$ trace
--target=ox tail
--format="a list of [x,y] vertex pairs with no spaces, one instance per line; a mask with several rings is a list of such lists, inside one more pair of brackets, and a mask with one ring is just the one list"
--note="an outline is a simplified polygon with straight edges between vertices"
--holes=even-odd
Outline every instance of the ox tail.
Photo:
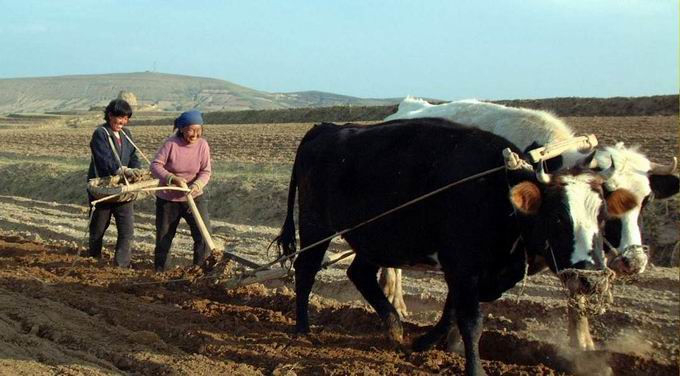
[[289,187],[286,218],[279,234],[274,240],[276,244],[280,254],[287,255],[294,253],[296,250],[296,231],[294,217],[294,210],[297,186],[296,173],[297,160],[293,165]]

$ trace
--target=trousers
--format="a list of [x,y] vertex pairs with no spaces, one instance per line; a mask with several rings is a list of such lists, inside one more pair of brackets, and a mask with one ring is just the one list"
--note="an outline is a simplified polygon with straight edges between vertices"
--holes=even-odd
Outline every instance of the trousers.
[[[202,235],[187,202],[169,201],[156,197],[156,240],[154,254],[154,266],[157,271],[162,271],[167,268],[169,255],[173,240],[178,226],[181,219],[184,218],[190,229],[191,235],[194,242],[193,247],[193,265],[201,265],[209,255],[209,249],[206,241]],[[194,198],[197,208],[209,232],[211,232],[210,227],[210,222],[207,207],[208,200],[202,195]]]
[[[101,257],[102,246],[104,235],[110,224],[112,215],[115,219],[118,236],[115,249],[114,261],[115,265],[122,267],[129,267],[130,265],[132,243],[134,239],[134,211],[133,202],[127,202],[123,203],[98,203],[91,213],[92,217],[89,227],[89,246],[88,255],[97,258]],[[94,199],[90,196],[90,202]]]

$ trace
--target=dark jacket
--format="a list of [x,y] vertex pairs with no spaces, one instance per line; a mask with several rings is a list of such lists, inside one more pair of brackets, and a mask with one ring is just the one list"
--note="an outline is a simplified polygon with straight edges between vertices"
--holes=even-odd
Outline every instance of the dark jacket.
[[[113,132],[108,124],[104,124],[96,128],[91,138],[90,147],[92,156],[87,176],[88,180],[97,176],[101,177],[114,175],[120,166],[112,150],[109,138],[115,146],[115,140]],[[121,134],[122,145],[119,156],[123,166],[133,168],[140,168],[141,164],[134,147],[126,137]],[[121,130],[126,133],[129,138],[133,139],[130,132],[126,127]]]

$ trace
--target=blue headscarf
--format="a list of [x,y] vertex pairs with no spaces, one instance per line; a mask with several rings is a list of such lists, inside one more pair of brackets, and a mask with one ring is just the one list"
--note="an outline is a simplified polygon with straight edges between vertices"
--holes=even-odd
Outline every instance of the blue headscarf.
[[204,124],[203,119],[201,113],[197,110],[191,110],[182,113],[179,117],[175,119],[174,123],[174,127],[180,129],[195,124],[202,125]]

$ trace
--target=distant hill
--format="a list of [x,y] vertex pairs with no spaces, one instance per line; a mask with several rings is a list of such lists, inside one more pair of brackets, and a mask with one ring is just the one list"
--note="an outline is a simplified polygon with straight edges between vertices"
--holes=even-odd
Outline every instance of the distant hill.
[[94,75],[78,75],[47,77],[0,79],[0,113],[32,113],[88,110],[94,107],[103,107],[123,90],[135,93],[141,110],[175,111],[190,108],[198,108],[205,112],[216,111],[257,110],[308,107],[322,107],[347,104],[367,106],[392,104],[397,103],[400,99],[368,99],[314,91],[283,93],[272,93],[256,90],[218,79],[148,72]]

